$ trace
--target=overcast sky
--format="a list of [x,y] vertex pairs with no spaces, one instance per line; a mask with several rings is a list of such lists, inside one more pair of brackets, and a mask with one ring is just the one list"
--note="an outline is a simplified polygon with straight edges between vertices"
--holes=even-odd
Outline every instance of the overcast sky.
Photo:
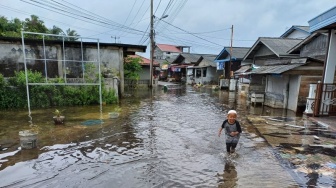
[[[336,5],[336,0],[154,0],[156,43],[191,46],[191,53],[203,53],[218,54],[224,46],[230,46],[231,27],[233,24],[233,47],[251,47],[258,37],[278,37],[293,25],[308,25],[308,21]],[[10,20],[16,18],[23,20],[33,14],[37,15],[45,24],[49,28],[55,25],[65,30],[69,28],[77,31],[83,37],[97,38],[100,42],[115,43],[113,42],[148,46],[147,51],[143,56],[149,57],[150,0],[26,0],[0,0],[0,15],[6,17]],[[169,16],[160,20],[165,15]]]

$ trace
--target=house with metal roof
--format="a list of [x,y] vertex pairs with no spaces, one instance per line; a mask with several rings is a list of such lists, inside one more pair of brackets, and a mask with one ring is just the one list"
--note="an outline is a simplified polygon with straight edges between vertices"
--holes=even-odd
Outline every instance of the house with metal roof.
[[154,59],[160,60],[175,59],[179,54],[184,53],[190,53],[190,47],[188,46],[180,46],[168,44],[156,44],[154,48]]
[[290,54],[300,54],[300,57],[307,57],[324,61],[327,50],[327,41],[328,37],[326,33],[314,33],[309,36],[296,45],[291,49],[287,52]]
[[305,26],[293,25],[293,26],[283,33],[280,37],[283,38],[289,38],[300,39],[304,39],[310,35],[309,28],[309,26]]
[[198,83],[204,84],[212,82],[217,82],[219,74],[216,70],[216,65],[214,61],[216,55],[208,54],[181,53],[181,54],[177,56],[170,66],[169,71],[169,77],[173,78],[177,81],[181,81],[181,78],[185,79],[186,83],[192,84],[193,82]]
[[335,81],[336,59],[336,6],[322,13],[309,21],[308,21],[310,28],[310,33],[324,33],[328,36],[327,40],[327,44],[325,58],[325,65],[323,71],[321,82],[317,84],[313,113],[314,116],[336,116],[336,106],[335,108],[336,103],[335,96],[336,92],[334,88],[336,87]]
[[219,71],[223,71],[222,74],[223,76],[224,74],[224,78],[229,79],[230,77],[230,71],[236,71],[241,67],[243,58],[249,50],[251,48],[247,47],[224,47],[221,52],[217,55],[214,61],[216,62],[217,70]]
[[249,87],[249,94],[254,93],[260,93],[264,94],[264,105],[276,108],[283,108],[295,111],[305,108],[307,94],[310,87],[304,87],[311,78],[320,74],[323,66],[323,62],[312,58],[300,58],[299,52],[289,54],[288,51],[301,42],[301,39],[281,38],[276,38],[260,37],[250,49],[245,56],[244,59],[252,62],[252,69],[250,72],[240,73],[243,75],[248,75],[251,81]]
[[194,83],[207,84],[213,84],[217,85],[219,77],[222,73],[222,72],[217,70],[217,66],[214,60],[216,57],[216,55],[208,54],[204,54],[202,55],[201,56],[201,61],[193,67],[189,66],[187,68],[187,83],[190,84]]
[[[150,83],[150,59],[144,57],[136,54],[134,55],[129,55],[128,57],[136,58],[140,58],[140,64],[142,68],[142,69],[139,74],[139,78],[140,77],[137,84],[141,86],[148,86]],[[159,68],[159,63],[154,60],[153,64],[154,72],[154,74],[155,78],[158,74],[159,70],[156,69]]]

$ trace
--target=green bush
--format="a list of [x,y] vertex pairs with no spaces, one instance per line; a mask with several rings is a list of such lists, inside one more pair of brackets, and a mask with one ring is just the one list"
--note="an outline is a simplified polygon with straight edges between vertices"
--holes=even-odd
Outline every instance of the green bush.
[[[99,94],[99,86],[80,86],[58,85],[29,85],[30,103],[31,106],[40,108],[56,106],[91,105],[98,104],[100,103]],[[2,74],[0,74],[0,109],[23,108],[27,108],[27,96],[26,77],[24,71],[19,71],[21,72],[16,72],[14,77],[8,79],[8,81],[5,80]],[[107,104],[111,104],[116,103],[118,99],[114,96],[115,92],[114,90],[107,90],[104,88],[102,88],[102,95],[103,101]],[[45,79],[40,72],[36,72],[28,71],[28,77],[29,83],[44,83]],[[64,83],[64,79],[58,78],[51,81],[54,83]]]

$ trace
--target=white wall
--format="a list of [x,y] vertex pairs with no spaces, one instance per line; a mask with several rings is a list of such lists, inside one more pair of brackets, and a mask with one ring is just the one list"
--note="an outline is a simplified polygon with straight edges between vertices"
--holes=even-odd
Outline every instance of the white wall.
[[280,75],[282,76],[267,76],[266,92],[274,93],[283,95],[284,94],[284,90],[286,90],[287,85],[289,77],[285,75]]
[[301,76],[297,75],[291,75],[289,79],[289,91],[288,106],[287,108],[291,110],[295,111],[297,110],[298,100],[300,84]]

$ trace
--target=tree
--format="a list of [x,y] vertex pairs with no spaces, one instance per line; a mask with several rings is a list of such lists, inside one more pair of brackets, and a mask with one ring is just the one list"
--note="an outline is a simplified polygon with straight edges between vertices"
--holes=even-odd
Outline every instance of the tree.
[[139,74],[142,69],[141,65],[142,59],[139,57],[129,57],[129,56],[124,59],[124,75],[125,79],[127,79],[131,80],[131,85],[135,85],[134,84],[138,79],[139,81],[140,76]]
[[[61,35],[65,36],[65,35],[64,31],[60,28],[54,25],[53,28],[49,29],[49,32],[47,33],[57,35]],[[51,36],[48,38],[57,40],[61,40],[64,38],[60,36]]]
[[[77,37],[81,36],[74,30],[71,30],[70,28],[66,30],[66,36],[69,36],[68,41],[76,41],[80,38]],[[74,37],[76,38],[73,38]]]
[[[35,15],[31,15],[31,17],[30,18],[26,18],[24,22],[23,23],[23,27],[24,31],[32,32],[43,33],[48,33],[48,28],[45,26],[43,21],[39,19],[39,17]],[[32,36],[28,38],[36,38]]]
[[[21,37],[21,32],[22,28],[23,30],[28,32],[45,33],[57,35],[61,35],[65,36],[65,40],[68,41],[74,41],[78,40],[80,35],[74,30],[68,29],[67,29],[65,33],[60,27],[54,25],[51,29],[48,29],[45,25],[43,21],[39,19],[39,17],[35,15],[31,15],[30,18],[27,18],[23,21],[19,20],[21,19],[16,18],[10,21],[5,17],[4,16],[0,16],[0,36],[9,37]],[[59,36],[47,36],[44,38],[48,39],[57,40],[63,40],[63,37]],[[35,35],[27,34],[26,33],[25,38],[40,38],[41,40],[42,36],[40,35]],[[70,38],[66,37],[68,36],[72,36]]]
[[17,18],[13,19],[15,20],[9,21],[6,17],[2,16],[0,18],[0,36],[11,37],[19,37],[21,36],[22,22]]

